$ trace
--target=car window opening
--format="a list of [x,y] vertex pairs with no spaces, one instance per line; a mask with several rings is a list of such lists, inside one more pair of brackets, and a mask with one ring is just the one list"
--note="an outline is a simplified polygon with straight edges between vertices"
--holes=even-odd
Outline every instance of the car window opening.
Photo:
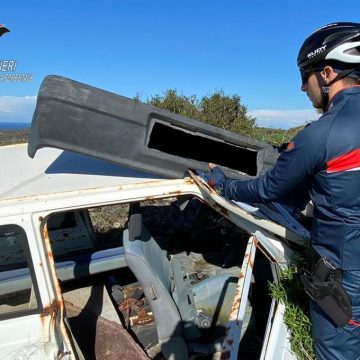
[[188,130],[158,122],[155,122],[152,127],[148,143],[148,148],[158,150],[169,154],[204,162],[210,162],[254,176],[256,175],[257,169],[256,163],[257,151],[240,147],[230,143],[223,142],[213,138],[201,136]]

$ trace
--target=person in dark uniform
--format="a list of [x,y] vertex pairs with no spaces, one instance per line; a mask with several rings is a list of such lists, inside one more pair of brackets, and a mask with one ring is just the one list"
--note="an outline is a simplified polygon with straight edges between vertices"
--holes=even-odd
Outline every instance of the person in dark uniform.
[[219,189],[226,198],[238,201],[253,203],[278,202],[293,208],[311,199],[314,206],[314,215],[311,237],[312,247],[318,258],[326,258],[341,274],[341,285],[351,301],[352,319],[344,326],[338,326],[312,299],[310,306],[312,331],[317,359],[360,359],[360,23],[330,23],[317,30],[306,39],[299,52],[297,62],[302,78],[301,90],[305,92],[315,108],[322,110],[323,114],[318,120],[309,124],[297,134],[280,155],[275,166],[261,177],[248,180],[226,179],[220,168],[213,164],[209,164],[211,170],[204,176],[210,183]]

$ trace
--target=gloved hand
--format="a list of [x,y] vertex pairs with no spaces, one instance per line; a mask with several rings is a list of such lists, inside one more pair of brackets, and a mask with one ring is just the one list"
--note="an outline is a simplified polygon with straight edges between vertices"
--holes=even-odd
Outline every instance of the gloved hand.
[[201,170],[197,170],[198,175],[204,179],[211,187],[215,188],[215,189],[218,193],[222,194],[223,190],[223,186],[226,179],[226,177],[222,170],[217,165],[210,163],[209,164],[210,171],[206,172],[205,172]]

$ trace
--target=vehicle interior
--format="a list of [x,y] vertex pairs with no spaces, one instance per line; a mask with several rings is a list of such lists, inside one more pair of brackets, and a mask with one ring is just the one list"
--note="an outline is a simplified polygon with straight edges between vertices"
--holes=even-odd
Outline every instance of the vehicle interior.
[[[104,272],[95,276],[85,278],[63,284],[62,289],[66,300],[68,288],[70,293],[75,286],[99,281],[104,284],[108,294],[122,325],[151,358],[167,359],[173,356],[178,359],[195,356],[212,358],[215,354],[220,352],[247,242],[249,235],[237,227],[196,198],[179,198],[160,201],[146,201],[118,205],[122,219],[116,219],[116,228],[106,227],[104,232],[97,231],[99,216],[95,217],[94,213],[111,213],[109,207],[89,210],[95,237],[99,239],[99,246],[114,246],[118,240],[118,245],[123,245],[124,257],[128,267]],[[267,286],[272,277],[269,260],[259,251],[255,262],[250,293],[247,302],[245,316],[242,327],[240,351],[249,358],[258,358],[261,350],[271,302]]]
[[[54,256],[57,275],[64,300],[69,329],[85,359],[95,359],[112,353],[115,359],[121,351],[128,358],[176,359],[195,358],[215,359],[221,352],[224,339],[249,235],[196,197],[180,196],[176,198],[152,200],[54,213],[45,220]],[[273,280],[271,262],[259,250],[256,255],[241,328],[239,354],[248,359],[258,359],[262,350],[272,300],[268,290],[268,282]],[[16,291],[10,296],[2,294],[0,307],[12,305]],[[11,280],[13,289],[22,284],[18,278]],[[18,261],[13,270],[22,266]]]

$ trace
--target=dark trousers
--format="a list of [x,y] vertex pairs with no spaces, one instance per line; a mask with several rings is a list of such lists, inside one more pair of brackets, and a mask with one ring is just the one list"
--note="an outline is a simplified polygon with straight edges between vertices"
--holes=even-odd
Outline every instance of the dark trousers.
[[[336,327],[332,322],[314,302],[310,299],[310,310],[312,325],[312,336],[314,341],[316,356],[317,360],[360,360],[360,327],[349,324],[342,328]],[[352,319],[360,325],[360,271],[343,271],[343,279],[342,284],[352,301],[352,310],[353,314]]]

